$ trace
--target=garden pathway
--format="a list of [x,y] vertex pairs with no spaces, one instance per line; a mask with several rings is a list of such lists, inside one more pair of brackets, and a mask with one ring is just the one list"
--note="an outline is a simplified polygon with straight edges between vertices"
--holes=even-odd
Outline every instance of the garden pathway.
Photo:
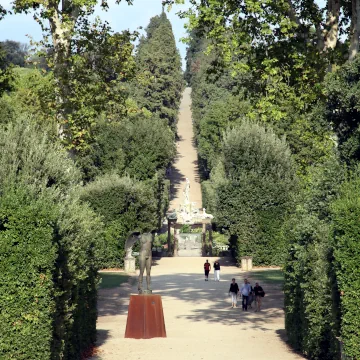
[[[127,316],[127,311],[130,293],[137,293],[136,286],[126,285],[112,289],[100,290],[98,308],[99,312],[98,325],[98,355],[91,360],[189,360],[217,360],[221,359],[236,360],[250,359],[259,360],[296,360],[304,358],[289,349],[284,339],[283,295],[280,285],[270,284],[262,284],[266,292],[263,310],[259,314],[252,311],[242,312],[241,308],[231,309],[228,294],[230,280],[234,275],[240,285],[244,276],[248,276],[252,284],[257,280],[249,274],[245,274],[226,259],[219,260],[222,265],[220,282],[214,282],[212,276],[209,282],[205,282],[202,271],[204,258],[171,258],[164,258],[155,261],[152,270],[152,281],[153,293],[162,295],[167,337],[147,340],[124,339]],[[214,259],[208,258],[212,264]]]
[[178,136],[177,147],[177,155],[171,170],[171,173],[169,177],[171,181],[171,196],[170,209],[178,209],[184,198],[183,193],[186,178],[189,178],[190,182],[190,198],[191,202],[196,202],[198,208],[202,208],[202,200],[199,174],[198,167],[198,161],[197,152],[195,144],[191,112],[191,88],[186,88],[184,92],[180,107],[179,117],[177,129]]

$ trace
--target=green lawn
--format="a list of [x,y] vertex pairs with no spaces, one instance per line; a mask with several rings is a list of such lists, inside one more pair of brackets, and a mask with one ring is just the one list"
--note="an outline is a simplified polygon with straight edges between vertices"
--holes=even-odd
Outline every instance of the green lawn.
[[106,289],[118,287],[129,280],[129,275],[126,274],[121,272],[101,272],[100,275],[101,281],[99,287],[101,289]]
[[282,271],[283,270],[277,270],[273,269],[275,270],[259,270],[251,271],[249,274],[251,277],[253,285],[255,282],[259,282],[261,286],[262,282],[270,284],[277,284],[282,285],[284,282],[284,275]]

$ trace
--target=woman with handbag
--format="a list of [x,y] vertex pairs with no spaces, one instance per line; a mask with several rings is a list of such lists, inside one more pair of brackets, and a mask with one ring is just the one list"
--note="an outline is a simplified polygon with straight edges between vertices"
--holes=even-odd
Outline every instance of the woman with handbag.
[[262,301],[262,297],[266,296],[265,295],[265,293],[262,287],[256,282],[255,286],[253,289],[255,294],[256,308],[255,312],[257,312],[261,310]]

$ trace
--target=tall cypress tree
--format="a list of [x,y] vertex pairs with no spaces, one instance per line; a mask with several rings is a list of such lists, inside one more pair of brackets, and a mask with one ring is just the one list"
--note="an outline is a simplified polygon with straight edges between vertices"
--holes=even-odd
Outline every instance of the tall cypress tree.
[[166,119],[174,132],[176,130],[177,116],[179,108],[181,96],[184,84],[183,76],[181,66],[181,59],[176,44],[171,24],[164,11],[160,15],[152,18],[146,30],[146,36],[141,39],[137,51],[137,62],[140,74],[149,75],[149,81],[140,87],[137,83],[134,92],[139,105],[158,115],[162,119]]

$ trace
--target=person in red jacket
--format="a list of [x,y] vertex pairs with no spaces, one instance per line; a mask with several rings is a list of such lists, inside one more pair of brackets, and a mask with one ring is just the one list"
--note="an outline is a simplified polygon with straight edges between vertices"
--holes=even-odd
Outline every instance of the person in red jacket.
[[207,259],[206,262],[204,264],[205,277],[205,281],[208,281],[208,276],[211,269],[211,265],[208,261]]

